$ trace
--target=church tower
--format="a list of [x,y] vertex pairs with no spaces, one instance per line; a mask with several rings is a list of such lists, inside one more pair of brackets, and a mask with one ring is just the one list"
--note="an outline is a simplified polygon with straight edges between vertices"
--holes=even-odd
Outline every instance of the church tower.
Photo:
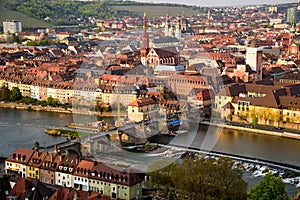
[[166,37],[170,35],[169,30],[170,32],[169,28],[170,28],[169,18],[168,14],[166,17],[165,26],[165,35]]
[[141,61],[142,64],[145,65],[147,64],[146,61],[147,52],[149,48],[149,36],[147,32],[147,22],[146,13],[144,13],[144,22],[142,38],[142,44],[140,49]]
[[180,20],[179,17],[175,26],[175,37],[180,40],[181,38],[181,27]]

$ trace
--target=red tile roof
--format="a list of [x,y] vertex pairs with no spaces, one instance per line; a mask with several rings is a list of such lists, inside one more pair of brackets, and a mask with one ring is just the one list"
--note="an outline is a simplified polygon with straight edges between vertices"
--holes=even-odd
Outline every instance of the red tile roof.
[[154,104],[156,103],[152,98],[148,97],[145,98],[139,99],[138,99],[129,104],[129,106],[140,107]]
[[26,148],[19,148],[15,150],[6,160],[6,161],[19,163],[23,164],[27,164],[29,161],[34,152],[32,149]]

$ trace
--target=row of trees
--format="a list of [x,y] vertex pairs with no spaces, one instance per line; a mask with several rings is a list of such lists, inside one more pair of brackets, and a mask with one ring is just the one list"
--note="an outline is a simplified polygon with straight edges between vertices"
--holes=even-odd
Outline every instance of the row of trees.
[[23,97],[18,87],[14,87],[10,90],[7,86],[2,86],[0,89],[0,101],[11,102],[23,103],[27,104],[36,105],[49,106],[56,107],[59,105],[59,101],[51,97],[48,97],[47,100],[44,100],[40,101],[36,99],[27,97]]
[[21,100],[23,98],[21,93],[19,89],[20,88],[15,87],[11,89],[13,90],[9,90],[6,86],[2,86],[0,90],[0,101],[6,101],[15,102]]
[[[270,108],[262,108],[258,109],[254,107],[247,112],[246,115],[239,115],[238,117],[239,121],[243,121],[250,118],[250,122],[252,125],[256,125],[259,123],[259,119],[260,120],[264,121],[264,125],[267,125],[267,122],[273,122],[279,127],[281,121],[282,123],[284,119],[282,111],[278,109],[275,110]],[[300,121],[299,117],[291,114],[292,115],[286,116],[286,122],[297,124],[298,129],[299,127]],[[231,114],[227,116],[227,120],[232,121],[233,117]]]
[[271,120],[277,123],[279,127],[279,122],[282,121],[282,113],[278,110],[273,111],[273,110],[269,108],[265,108],[259,109],[259,111],[256,110],[256,108],[254,108],[250,110],[250,114],[252,119],[256,119],[255,118],[259,119],[263,119],[266,126],[267,121],[270,120]]
[[[165,167],[159,170],[154,170],[161,167],[165,163],[170,161],[160,160],[156,161],[151,165],[150,170],[153,169],[153,171],[149,173],[149,187],[157,190],[157,195],[169,199],[179,199],[202,200],[210,199],[227,200],[231,199],[266,200],[288,200],[289,198],[284,184],[281,177],[269,173],[263,178],[259,184],[252,188],[248,194],[247,191],[247,184],[243,179],[243,172],[241,168],[234,168],[232,159],[226,158],[222,158],[222,157],[217,160],[213,159],[198,159],[194,160],[189,158],[184,159],[180,162],[171,163]],[[300,200],[300,191],[293,199],[294,200]]]

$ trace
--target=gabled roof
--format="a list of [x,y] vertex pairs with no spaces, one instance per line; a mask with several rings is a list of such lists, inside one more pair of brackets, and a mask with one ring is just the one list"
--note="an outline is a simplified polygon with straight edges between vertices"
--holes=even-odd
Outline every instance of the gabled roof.
[[81,160],[77,166],[75,171],[74,174],[75,175],[83,176],[87,177],[90,173],[92,170],[95,164],[93,161]]
[[62,161],[59,164],[59,166],[57,170],[59,172],[70,174],[74,174],[73,173],[78,164],[79,160],[80,159],[69,157],[64,157]]
[[26,165],[29,161],[34,152],[34,150],[27,148],[19,148],[15,150],[6,160],[6,161],[18,163],[24,164]]
[[100,180],[108,182],[116,183],[129,186],[134,185],[143,181],[144,178],[144,174],[140,173],[135,173],[131,172],[130,168],[125,168],[121,166],[105,164],[100,162],[98,162],[94,167],[92,172],[89,178],[92,179]]
[[230,109],[234,109],[233,104],[232,106],[231,102],[227,102],[222,108]]
[[27,198],[31,200],[38,200],[49,198],[53,193],[53,191],[45,186],[44,184],[37,180],[35,180],[27,178],[19,178],[13,188],[10,193],[11,196],[17,196],[19,200],[20,199],[24,199]]
[[42,163],[44,160],[48,153],[46,152],[41,152],[35,151],[31,158],[30,159],[27,165],[28,166],[39,167],[43,164]]
[[54,194],[48,199],[51,200],[74,200],[72,199],[81,200],[109,200],[112,198],[105,197],[100,195],[99,193],[95,192],[82,191],[78,191],[74,189],[68,188],[58,188]]
[[129,106],[137,107],[141,107],[154,104],[156,103],[153,99],[153,98],[148,97],[144,97],[146,98],[138,99],[129,104]]
[[217,94],[217,95],[224,96],[228,96],[233,97],[237,96],[241,93],[246,91],[245,85],[234,84],[232,85],[231,85],[223,89],[218,93]]
[[58,167],[61,161],[62,161],[62,157],[61,155],[57,155],[54,153],[49,153],[45,158],[40,167],[42,169],[46,169],[55,171]]

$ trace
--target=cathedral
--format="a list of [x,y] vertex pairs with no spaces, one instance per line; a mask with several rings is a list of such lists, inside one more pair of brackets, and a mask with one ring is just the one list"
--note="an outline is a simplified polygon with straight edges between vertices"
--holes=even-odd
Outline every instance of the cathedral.
[[165,36],[168,37],[174,37],[180,40],[182,38],[182,34],[184,33],[188,33],[194,35],[194,33],[190,26],[190,25],[187,20],[182,17],[177,17],[177,19],[175,22],[171,22],[169,16],[166,16],[165,29]]
[[176,66],[174,65],[179,65],[180,61],[180,57],[176,47],[156,48],[150,48],[149,45],[149,36],[147,32],[147,21],[146,12],[144,15],[144,24],[142,38],[142,44],[140,50],[141,63],[145,66],[153,67],[154,68],[158,65],[171,65]]

